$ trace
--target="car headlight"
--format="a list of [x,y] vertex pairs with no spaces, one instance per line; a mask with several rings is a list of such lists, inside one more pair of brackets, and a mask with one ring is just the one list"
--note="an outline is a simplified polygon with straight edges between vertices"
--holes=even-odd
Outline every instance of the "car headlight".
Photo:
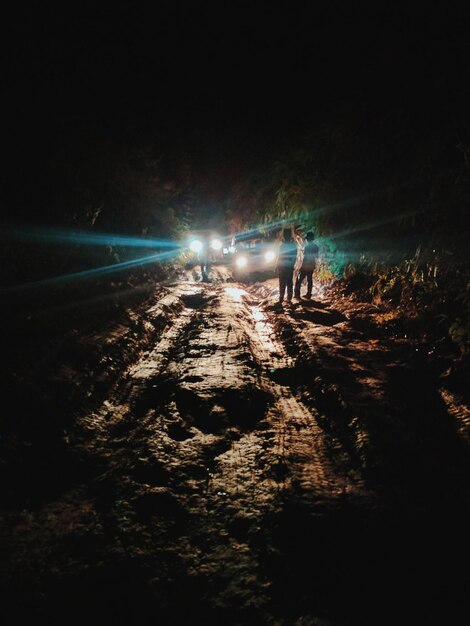
[[265,260],[267,263],[271,263],[275,260],[276,256],[276,254],[273,250],[270,250],[266,251],[264,256]]
[[216,251],[220,250],[222,247],[222,241],[219,239],[213,239],[210,244],[211,248]]
[[245,268],[248,262],[247,258],[244,256],[238,256],[235,262],[238,268]]
[[196,240],[191,241],[189,245],[190,250],[197,254],[197,253],[201,252],[203,248],[203,244],[202,241],[196,239]]

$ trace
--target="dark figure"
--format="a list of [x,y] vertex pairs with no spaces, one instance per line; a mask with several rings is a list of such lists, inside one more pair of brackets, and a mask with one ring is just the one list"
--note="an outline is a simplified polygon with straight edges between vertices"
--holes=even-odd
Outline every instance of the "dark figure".
[[314,241],[314,234],[310,231],[306,236],[307,240],[304,249],[302,264],[299,270],[295,284],[295,297],[300,299],[300,294],[301,284],[306,277],[307,279],[307,287],[306,298],[310,299],[312,294],[313,278],[313,274],[318,256],[319,251],[318,247]]
[[279,250],[277,266],[279,281],[279,303],[281,304],[283,301],[286,290],[287,290],[287,300],[290,304],[292,300],[293,290],[293,275],[297,254],[297,246],[292,237],[292,232],[288,229],[284,229],[283,234],[283,240],[280,245]]
[[207,245],[204,246],[200,253],[199,257],[202,279],[205,283],[209,281],[209,274],[211,267],[211,260],[209,251]]

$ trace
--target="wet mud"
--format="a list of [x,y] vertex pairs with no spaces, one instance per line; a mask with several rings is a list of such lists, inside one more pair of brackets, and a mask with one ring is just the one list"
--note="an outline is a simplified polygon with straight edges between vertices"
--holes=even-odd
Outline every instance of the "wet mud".
[[[4,461],[6,493],[1,518],[3,604],[8,623],[205,624],[327,625],[368,624],[461,624],[467,584],[470,461],[468,407],[415,346],[380,334],[364,312],[360,315],[319,291],[312,300],[300,300],[292,307],[276,308],[276,282],[237,284],[223,268],[212,270],[213,282],[204,283],[192,272],[155,293],[154,300],[136,314],[134,350],[123,339],[128,330],[110,329],[95,339],[103,367],[87,377],[78,377],[78,389],[58,405],[53,386],[44,385],[45,403],[68,424],[63,438],[50,447],[45,436],[31,444],[35,453]],[[80,369],[64,356],[59,368],[67,390]],[[104,367],[113,354],[113,376]]]

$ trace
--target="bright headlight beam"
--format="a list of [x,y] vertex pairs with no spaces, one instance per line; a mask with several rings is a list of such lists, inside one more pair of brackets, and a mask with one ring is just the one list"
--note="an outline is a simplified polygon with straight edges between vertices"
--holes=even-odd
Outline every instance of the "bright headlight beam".
[[273,262],[275,259],[276,255],[274,251],[270,250],[268,251],[266,251],[264,257],[266,262],[269,263]]
[[16,240],[23,241],[35,241],[46,244],[48,243],[68,245],[72,244],[96,246],[116,246],[132,248],[170,248],[175,249],[181,247],[181,242],[172,240],[143,238],[106,233],[92,232],[83,232],[71,230],[57,229],[46,229],[27,227],[16,227],[12,228],[0,228],[0,239]]
[[197,254],[201,252],[203,248],[203,244],[202,241],[196,239],[196,240],[191,241],[189,245],[190,250]]
[[113,264],[90,269],[65,275],[62,275],[14,286],[5,288],[0,288],[0,293],[19,293],[27,289],[48,287],[58,285],[77,280],[84,280],[90,278],[104,276],[116,272],[159,262],[164,262],[168,261],[176,256],[175,251],[169,251]]
[[236,260],[235,262],[238,268],[241,268],[246,267],[247,263],[247,258],[244,256],[239,256]]
[[222,247],[222,241],[219,239],[213,239],[210,244],[212,249],[216,251],[219,251]]

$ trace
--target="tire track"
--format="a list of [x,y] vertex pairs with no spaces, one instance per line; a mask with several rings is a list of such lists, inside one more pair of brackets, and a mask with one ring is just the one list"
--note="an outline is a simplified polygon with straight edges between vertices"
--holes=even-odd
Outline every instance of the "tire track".
[[[165,326],[154,348],[144,354],[117,382],[108,393],[108,397],[99,409],[78,419],[77,424],[87,431],[92,430],[98,431],[105,423],[106,431],[118,425],[132,413],[131,405],[142,393],[147,383],[160,374],[171,359],[174,346],[178,344],[178,338],[184,334],[186,328],[196,315],[196,310],[185,306],[184,297],[197,295],[203,292],[194,285],[188,284],[183,284],[176,287],[156,304],[147,310],[147,315],[150,320],[156,320],[162,317],[167,318]],[[106,438],[102,435],[98,438],[103,442]],[[175,321],[175,312],[177,316]]]
[[276,430],[277,452],[280,462],[290,474],[290,479],[285,481],[286,488],[294,483],[303,490],[331,497],[343,493],[357,493],[363,486],[351,481],[350,477],[339,474],[332,461],[330,452],[326,443],[323,431],[317,422],[316,415],[304,405],[302,401],[296,398],[288,387],[280,385],[270,378],[269,374],[276,370],[294,367],[293,358],[287,354],[282,343],[278,340],[274,327],[262,310],[258,301],[254,299],[243,289],[235,296],[244,312],[248,323],[245,328],[252,356],[259,366],[259,385],[275,397],[275,404],[267,416]]

